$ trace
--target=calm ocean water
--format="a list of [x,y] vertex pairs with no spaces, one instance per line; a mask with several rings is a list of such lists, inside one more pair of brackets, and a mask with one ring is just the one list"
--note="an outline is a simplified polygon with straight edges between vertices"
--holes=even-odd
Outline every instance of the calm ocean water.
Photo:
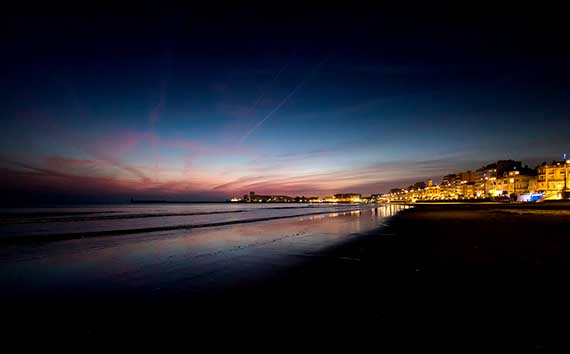
[[[26,209],[1,209],[0,214],[0,238],[3,242],[0,246],[0,286],[3,290],[0,297],[61,297],[65,294],[73,298],[123,294],[146,298],[161,295],[206,291],[216,288],[227,288],[241,282],[270,277],[322,251],[382,225],[388,217],[407,207],[394,205],[381,206],[377,205],[221,204],[200,204],[92,206]],[[33,237],[34,242],[13,242]],[[55,235],[71,236],[51,238]]]
[[297,216],[316,215],[326,213],[351,211],[369,208],[369,206],[358,205],[310,204],[235,204],[214,203],[210,204],[140,204],[61,207],[0,209],[0,239],[34,236],[43,236],[46,240],[53,235],[67,235],[80,237],[85,235],[139,233],[211,226],[269,220]]

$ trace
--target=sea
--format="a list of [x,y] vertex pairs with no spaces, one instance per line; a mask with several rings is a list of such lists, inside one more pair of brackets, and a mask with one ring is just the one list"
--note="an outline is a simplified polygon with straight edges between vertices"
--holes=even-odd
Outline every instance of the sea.
[[59,298],[64,294],[73,298],[123,295],[140,297],[209,291],[213,288],[222,289],[282,272],[310,257],[314,257],[328,248],[336,246],[366,232],[382,227],[388,218],[406,207],[397,205],[335,204],[281,204],[202,203],[198,204],[146,204],[55,206],[36,208],[0,208],[0,298],[51,297]]

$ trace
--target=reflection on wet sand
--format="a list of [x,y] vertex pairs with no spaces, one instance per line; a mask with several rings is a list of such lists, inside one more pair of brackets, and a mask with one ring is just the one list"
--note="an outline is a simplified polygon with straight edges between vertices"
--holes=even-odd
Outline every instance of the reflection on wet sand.
[[87,239],[79,239],[48,243],[40,245],[13,245],[0,250],[0,259],[5,266],[0,277],[4,296],[35,296],[39,294],[59,296],[62,292],[74,296],[127,293],[139,297],[184,293],[231,287],[238,283],[271,276],[277,272],[284,272],[288,268],[314,253],[349,239],[360,233],[376,228],[388,217],[407,207],[394,205],[386,205],[351,211],[297,217],[260,222],[190,230]]

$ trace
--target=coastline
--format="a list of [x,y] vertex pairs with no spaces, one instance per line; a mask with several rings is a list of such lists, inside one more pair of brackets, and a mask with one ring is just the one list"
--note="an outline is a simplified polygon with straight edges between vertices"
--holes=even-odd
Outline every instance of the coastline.
[[[322,250],[304,255],[299,261],[284,268],[274,265],[273,271],[256,277],[236,277],[231,288],[213,289],[199,293],[183,292],[137,300],[130,297],[82,299],[70,304],[58,304],[58,315],[70,313],[64,326],[81,324],[66,330],[84,337],[124,334],[166,336],[192,329],[200,331],[213,325],[221,331],[260,330],[291,328],[299,330],[328,330],[351,337],[369,335],[385,344],[393,343],[400,348],[429,346],[484,349],[492,347],[529,349],[563,347],[566,327],[558,323],[570,314],[567,300],[570,296],[565,283],[570,273],[570,218],[566,209],[554,210],[463,205],[417,205],[388,218],[378,229],[353,235]],[[54,309],[36,307],[27,308],[34,314],[53,314]]]
[[271,206],[262,206],[256,205],[236,208],[236,204],[225,208],[216,208],[205,211],[195,207],[162,206],[160,210],[152,208],[146,208],[139,210],[132,208],[119,208],[115,210],[102,209],[88,212],[72,211],[65,215],[57,212],[52,215],[48,212],[42,210],[37,217],[37,212],[14,214],[0,212],[0,244],[34,243],[89,238],[138,234],[142,235],[159,232],[189,231],[189,230],[260,222],[306,216],[313,216],[349,212],[368,208],[358,205],[343,205],[327,206],[321,205],[307,206],[287,206],[275,204]]
[[[570,211],[566,209],[550,210],[546,213],[534,213],[535,209],[515,208],[517,212],[498,206],[493,207],[447,206],[421,206],[401,211],[376,230],[357,235],[318,253],[278,277],[241,289],[219,318],[248,315],[257,323],[281,323],[342,332],[350,337],[361,337],[371,334],[385,346],[423,348],[427,347],[486,350],[490,348],[515,349],[526,351],[567,348],[565,319],[570,315],[570,292],[565,284],[570,275]],[[248,304],[246,312],[240,304]],[[267,312],[252,309],[266,308]]]
[[[416,205],[389,218],[385,226],[326,251],[325,257],[336,261],[327,262],[319,261],[300,270],[303,286],[311,286],[313,279],[320,279],[313,287],[315,300],[334,294],[321,310],[326,314],[328,309],[337,308],[331,318],[339,317],[393,335],[395,339],[404,332],[406,338],[427,336],[437,347],[451,346],[464,349],[478,347],[487,350],[491,347],[517,348],[534,351],[538,349],[567,347],[564,320],[570,313],[568,302],[570,295],[566,282],[570,275],[570,209],[560,208],[459,205]],[[311,306],[320,303],[316,300]]]

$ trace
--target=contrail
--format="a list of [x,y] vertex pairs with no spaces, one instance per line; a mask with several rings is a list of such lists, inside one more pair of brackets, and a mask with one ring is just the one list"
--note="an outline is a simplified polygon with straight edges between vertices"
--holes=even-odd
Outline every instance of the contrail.
[[262,119],[250,130],[240,139],[239,143],[241,144],[257,129],[275,113],[285,104],[286,104],[291,97],[311,79],[314,75],[320,68],[328,59],[327,57],[320,62],[311,70],[310,74],[305,77],[281,102]]
[[[264,88],[262,92],[252,106],[247,112],[247,114],[248,114],[254,110],[257,106],[263,99],[266,96],[267,90]],[[266,88],[277,80],[280,76],[287,68],[289,66],[289,62],[286,62],[284,66],[282,66],[275,76],[273,77],[269,83]]]

